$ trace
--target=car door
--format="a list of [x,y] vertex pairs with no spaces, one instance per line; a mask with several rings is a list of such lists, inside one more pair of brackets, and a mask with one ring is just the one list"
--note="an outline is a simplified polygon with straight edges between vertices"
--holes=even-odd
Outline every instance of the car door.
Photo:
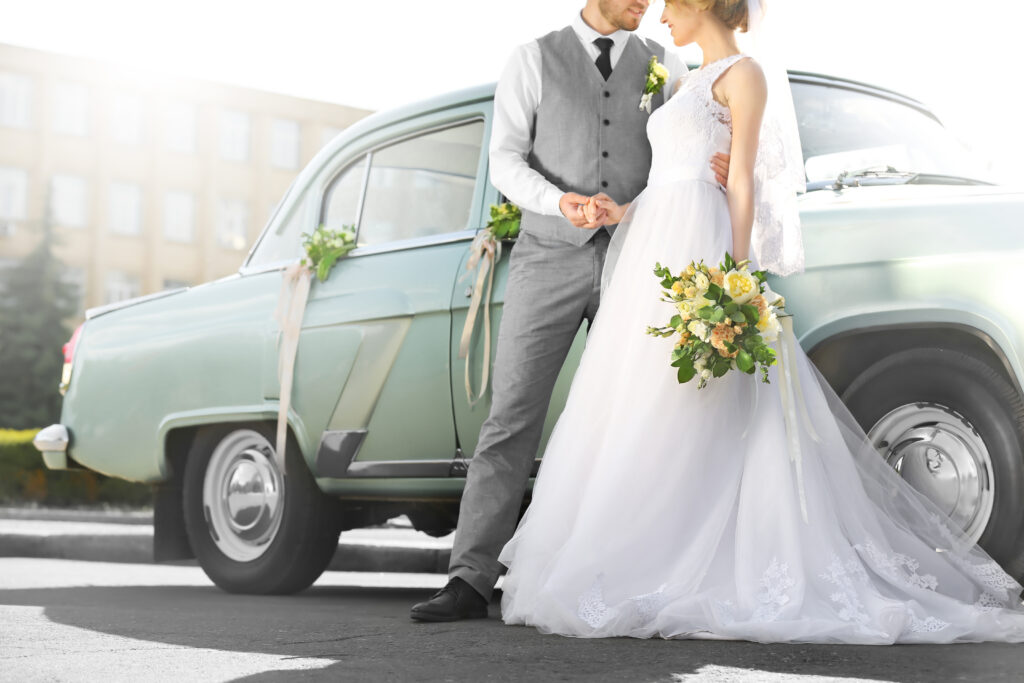
[[[454,289],[452,299],[452,324],[453,328],[451,356],[453,406],[461,458],[471,458],[475,450],[480,430],[490,411],[491,405],[491,388],[490,379],[493,375],[498,333],[500,326],[507,279],[508,262],[515,245],[514,239],[503,242],[501,255],[495,267],[493,286],[489,299],[490,335],[491,349],[489,359],[485,355],[484,313],[482,302],[474,324],[468,360],[460,355],[460,342],[476,282],[477,270],[469,272],[466,268],[469,253],[463,259],[460,282]],[[570,385],[585,344],[587,326],[585,322],[579,329],[558,377],[550,401],[539,448],[536,457],[540,458],[545,445],[566,401]],[[486,213],[489,217],[489,206],[506,200],[489,182],[484,197]],[[488,382],[481,397],[484,362],[489,362]],[[468,373],[471,392],[465,387]],[[543,401],[549,397],[537,397]]]
[[[451,461],[456,449],[448,360],[451,330],[450,298],[456,274],[479,220],[484,135],[485,115],[476,107],[469,106],[435,112],[389,126],[361,140],[362,147],[325,165],[309,186],[303,232],[311,232],[318,223],[331,229],[354,228],[358,247],[340,261],[325,282],[314,282],[305,313],[295,368],[294,412],[316,441],[324,432],[348,438],[343,461],[322,462],[323,448],[312,467],[318,476],[339,479],[406,476],[408,461]],[[277,392],[276,355],[266,363],[264,383],[269,398]],[[342,490],[328,482],[321,482],[325,490]]]

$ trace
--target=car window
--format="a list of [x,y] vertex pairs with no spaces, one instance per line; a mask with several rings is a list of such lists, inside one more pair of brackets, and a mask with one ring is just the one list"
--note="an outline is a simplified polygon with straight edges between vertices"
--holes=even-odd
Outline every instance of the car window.
[[977,162],[972,160],[964,147],[936,120],[916,108],[882,97],[846,88],[794,82],[792,88],[808,180],[832,180],[842,171],[851,172],[875,166],[890,166],[899,171],[982,178]]
[[322,223],[328,228],[333,230],[354,229],[358,216],[359,203],[363,182],[367,158],[363,156],[350,164],[338,175],[332,180],[325,193]]
[[303,224],[305,219],[304,202],[304,193],[291,202],[289,200],[295,189],[293,182],[293,187],[289,188],[280,204],[290,203],[288,216],[279,216],[279,208],[271,220],[276,225],[271,229],[266,230],[260,239],[246,265],[247,268],[258,268],[297,259],[302,253],[300,233],[311,231],[311,226]]
[[374,151],[371,156],[369,175],[357,239],[358,246],[367,246],[464,230],[468,228],[484,133],[484,124],[481,120],[423,134]]

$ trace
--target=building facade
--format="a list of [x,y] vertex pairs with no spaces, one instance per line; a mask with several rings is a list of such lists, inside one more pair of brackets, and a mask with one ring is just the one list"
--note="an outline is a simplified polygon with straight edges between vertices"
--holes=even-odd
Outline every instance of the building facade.
[[209,82],[124,71],[100,62],[0,44],[0,265],[13,265],[38,243],[42,222],[49,219],[57,238],[56,255],[66,267],[66,279],[80,291],[78,319],[85,309],[169,288],[200,283],[235,272],[295,175],[330,138],[367,114],[367,110]]

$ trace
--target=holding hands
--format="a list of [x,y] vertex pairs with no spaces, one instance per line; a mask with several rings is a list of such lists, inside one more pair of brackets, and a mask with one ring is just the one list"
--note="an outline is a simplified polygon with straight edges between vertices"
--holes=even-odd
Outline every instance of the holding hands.
[[[619,223],[630,204],[619,205],[611,197],[604,193],[588,197],[574,192],[567,192],[559,199],[559,207],[563,215],[576,227],[583,229],[594,229],[607,225],[615,225]],[[724,188],[727,184],[730,158],[728,154],[717,153],[711,158],[710,165],[716,179]]]

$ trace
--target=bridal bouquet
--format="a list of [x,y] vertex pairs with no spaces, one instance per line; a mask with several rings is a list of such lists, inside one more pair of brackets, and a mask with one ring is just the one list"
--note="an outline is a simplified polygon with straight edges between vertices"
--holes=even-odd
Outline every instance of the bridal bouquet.
[[777,315],[784,306],[784,300],[771,292],[765,283],[764,271],[748,271],[749,261],[736,262],[728,252],[719,267],[707,267],[703,261],[692,262],[677,276],[672,275],[669,268],[656,264],[654,271],[664,289],[662,300],[673,304],[678,311],[665,327],[648,327],[647,333],[659,337],[679,337],[671,356],[671,366],[677,368],[678,382],[685,383],[698,376],[698,389],[704,388],[710,378],[723,376],[733,368],[752,375],[760,367],[763,382],[768,382],[768,367],[775,363],[775,351],[768,345],[777,339],[781,328]]

